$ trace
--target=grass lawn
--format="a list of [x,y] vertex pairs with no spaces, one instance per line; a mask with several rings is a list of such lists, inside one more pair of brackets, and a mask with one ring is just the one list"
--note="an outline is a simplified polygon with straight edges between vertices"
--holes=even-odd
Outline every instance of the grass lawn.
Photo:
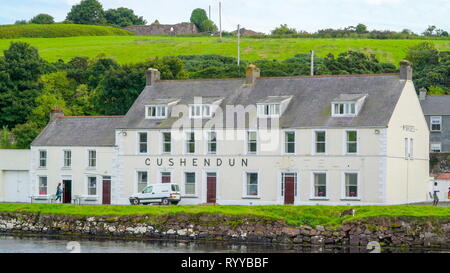
[[39,212],[43,214],[75,215],[80,216],[114,216],[137,215],[163,215],[179,213],[191,214],[208,213],[216,213],[228,215],[249,215],[269,217],[277,219],[284,219],[289,225],[298,226],[303,224],[316,225],[336,225],[341,224],[344,220],[371,217],[414,217],[423,218],[427,217],[446,218],[450,218],[450,207],[412,206],[367,206],[355,207],[356,211],[356,217],[347,216],[342,218],[338,217],[341,212],[349,208],[344,206],[233,206],[217,206],[213,207],[195,206],[171,206],[167,207],[153,206],[85,206],[54,204],[0,204],[0,212]]
[[[180,55],[190,55],[217,54],[227,56],[236,56],[236,38],[224,38],[222,42],[213,37],[184,37],[150,36],[143,37],[137,36],[93,36],[89,37],[39,38],[0,39],[0,55],[7,48],[12,41],[23,41],[29,43],[38,48],[41,55],[44,59],[51,61],[62,59],[66,61],[76,56],[96,57],[101,54],[115,59],[120,63],[134,63],[143,61],[150,57],[158,57]],[[355,50],[374,54],[382,61],[397,64],[404,58],[409,47],[425,41],[419,40],[383,40],[361,39],[264,39],[243,38],[241,44],[242,59],[252,61],[260,59],[274,59],[283,60],[291,57],[299,53],[309,53],[312,49],[319,55],[324,57],[329,53],[336,54],[350,50]],[[450,51],[450,40],[432,41],[438,49]]]

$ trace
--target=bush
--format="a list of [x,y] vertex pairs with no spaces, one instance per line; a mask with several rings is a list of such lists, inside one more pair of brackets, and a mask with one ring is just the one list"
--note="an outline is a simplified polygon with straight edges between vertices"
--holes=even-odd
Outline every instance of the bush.
[[102,26],[67,24],[47,24],[43,25],[39,24],[28,24],[26,25],[10,25],[0,26],[0,39],[25,38],[25,37],[36,38],[48,38],[63,37],[86,36],[124,36],[135,35],[132,33],[118,28]]
[[51,16],[47,14],[38,14],[30,20],[30,24],[53,24],[54,22],[54,18]]

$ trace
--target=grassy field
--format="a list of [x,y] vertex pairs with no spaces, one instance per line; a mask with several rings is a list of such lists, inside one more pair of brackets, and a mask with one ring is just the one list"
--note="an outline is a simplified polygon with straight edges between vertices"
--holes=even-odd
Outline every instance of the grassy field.
[[[151,57],[158,57],[180,55],[190,55],[217,54],[227,56],[236,56],[237,46],[235,38],[226,38],[220,43],[217,38],[209,37],[184,37],[150,36],[145,37],[135,36],[100,36],[96,37],[35,38],[0,39],[0,55],[7,48],[12,41],[23,41],[29,43],[38,48],[42,57],[50,61],[61,59],[66,61],[76,56],[96,57],[101,54],[111,57],[121,63],[134,63],[143,61]],[[274,59],[283,60],[291,57],[299,53],[307,53],[313,50],[320,56],[325,56],[329,53],[336,54],[350,50],[355,50],[375,54],[381,61],[398,64],[401,59],[405,57],[407,49],[411,46],[423,42],[419,40],[380,40],[358,39],[260,39],[246,38],[242,39],[241,48],[242,59],[252,61],[259,59]],[[439,50],[450,50],[450,41],[432,41]]]
[[336,225],[341,224],[344,220],[371,217],[427,217],[450,218],[450,207],[401,206],[362,206],[356,208],[356,217],[347,216],[342,218],[339,217],[340,213],[350,207],[340,206],[254,206],[250,207],[246,206],[218,206],[214,207],[192,206],[171,206],[167,207],[153,206],[84,206],[53,204],[0,204],[0,212],[28,212],[48,214],[88,216],[113,216],[136,215],[163,215],[179,213],[191,214],[208,213],[218,213],[228,215],[251,215],[268,217],[285,220],[289,225],[296,226],[304,224],[314,225]]
[[134,34],[125,30],[117,28],[104,26],[85,25],[73,24],[49,24],[45,25],[39,24],[27,24],[23,25],[0,25],[0,39],[15,38],[49,38],[62,37],[85,36],[101,36],[124,35],[128,36]]

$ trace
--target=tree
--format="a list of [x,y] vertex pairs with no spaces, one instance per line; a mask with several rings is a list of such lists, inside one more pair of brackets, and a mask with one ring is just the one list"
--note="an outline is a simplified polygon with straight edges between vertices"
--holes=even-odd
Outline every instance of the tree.
[[114,25],[122,27],[134,25],[144,25],[148,22],[145,21],[142,16],[140,17],[136,15],[135,15],[133,10],[126,8],[122,7],[120,8],[114,9],[110,9],[105,12],[105,17],[108,24]]
[[54,19],[51,15],[45,14],[38,14],[30,20],[30,23],[33,24],[52,24],[54,23]]
[[283,24],[276,28],[275,29],[271,31],[272,35],[288,35],[297,34],[297,30],[294,28],[290,28],[286,25],[288,24]]
[[214,23],[214,22],[208,19],[206,20],[205,20],[200,24],[200,28],[199,28],[201,32],[213,32],[217,31],[218,28],[217,27]]
[[35,99],[42,87],[37,81],[41,75],[48,71],[48,66],[46,62],[41,59],[36,48],[22,42],[15,42],[10,45],[9,49],[4,51],[4,57],[0,59],[0,127],[5,125],[10,128],[14,128],[18,124],[24,123],[29,115],[35,104]]
[[355,33],[361,34],[368,33],[368,30],[366,25],[360,23],[360,24],[357,25],[355,31],[357,32]]
[[439,64],[439,53],[432,42],[424,42],[411,47],[410,47],[407,54],[405,58],[409,61],[413,63],[415,70],[421,70],[425,67],[431,65],[433,66]]
[[106,20],[104,16],[104,11],[102,5],[96,0],[82,0],[79,4],[72,6],[71,11],[67,15],[66,20],[72,22],[76,24],[85,24],[98,25],[105,24]]
[[28,24],[28,21],[24,20],[16,20],[14,24],[19,25]]
[[208,18],[207,14],[205,10],[200,8],[198,8],[193,10],[190,18],[190,22],[195,24],[199,29],[202,33],[203,32],[201,26],[202,28],[202,23],[206,20],[208,20]]

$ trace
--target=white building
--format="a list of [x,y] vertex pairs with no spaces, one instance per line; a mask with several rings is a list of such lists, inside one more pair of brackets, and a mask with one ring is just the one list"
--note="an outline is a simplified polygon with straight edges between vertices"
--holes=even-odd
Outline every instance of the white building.
[[147,85],[125,116],[117,117],[66,117],[60,110],[55,110],[48,125],[31,145],[30,193],[39,196],[53,195],[59,182],[64,184],[65,202],[70,202],[76,195],[84,197],[85,202],[104,204],[127,204],[129,196],[149,184],[170,182],[180,184],[183,196],[182,204],[217,203],[225,205],[294,204],[322,205],[343,204],[399,204],[425,201],[428,193],[429,131],[411,79],[412,69],[408,63],[402,63],[400,75],[367,75],[261,78],[256,66],[249,66],[246,79],[161,81],[157,70],[149,69],[147,73]]

